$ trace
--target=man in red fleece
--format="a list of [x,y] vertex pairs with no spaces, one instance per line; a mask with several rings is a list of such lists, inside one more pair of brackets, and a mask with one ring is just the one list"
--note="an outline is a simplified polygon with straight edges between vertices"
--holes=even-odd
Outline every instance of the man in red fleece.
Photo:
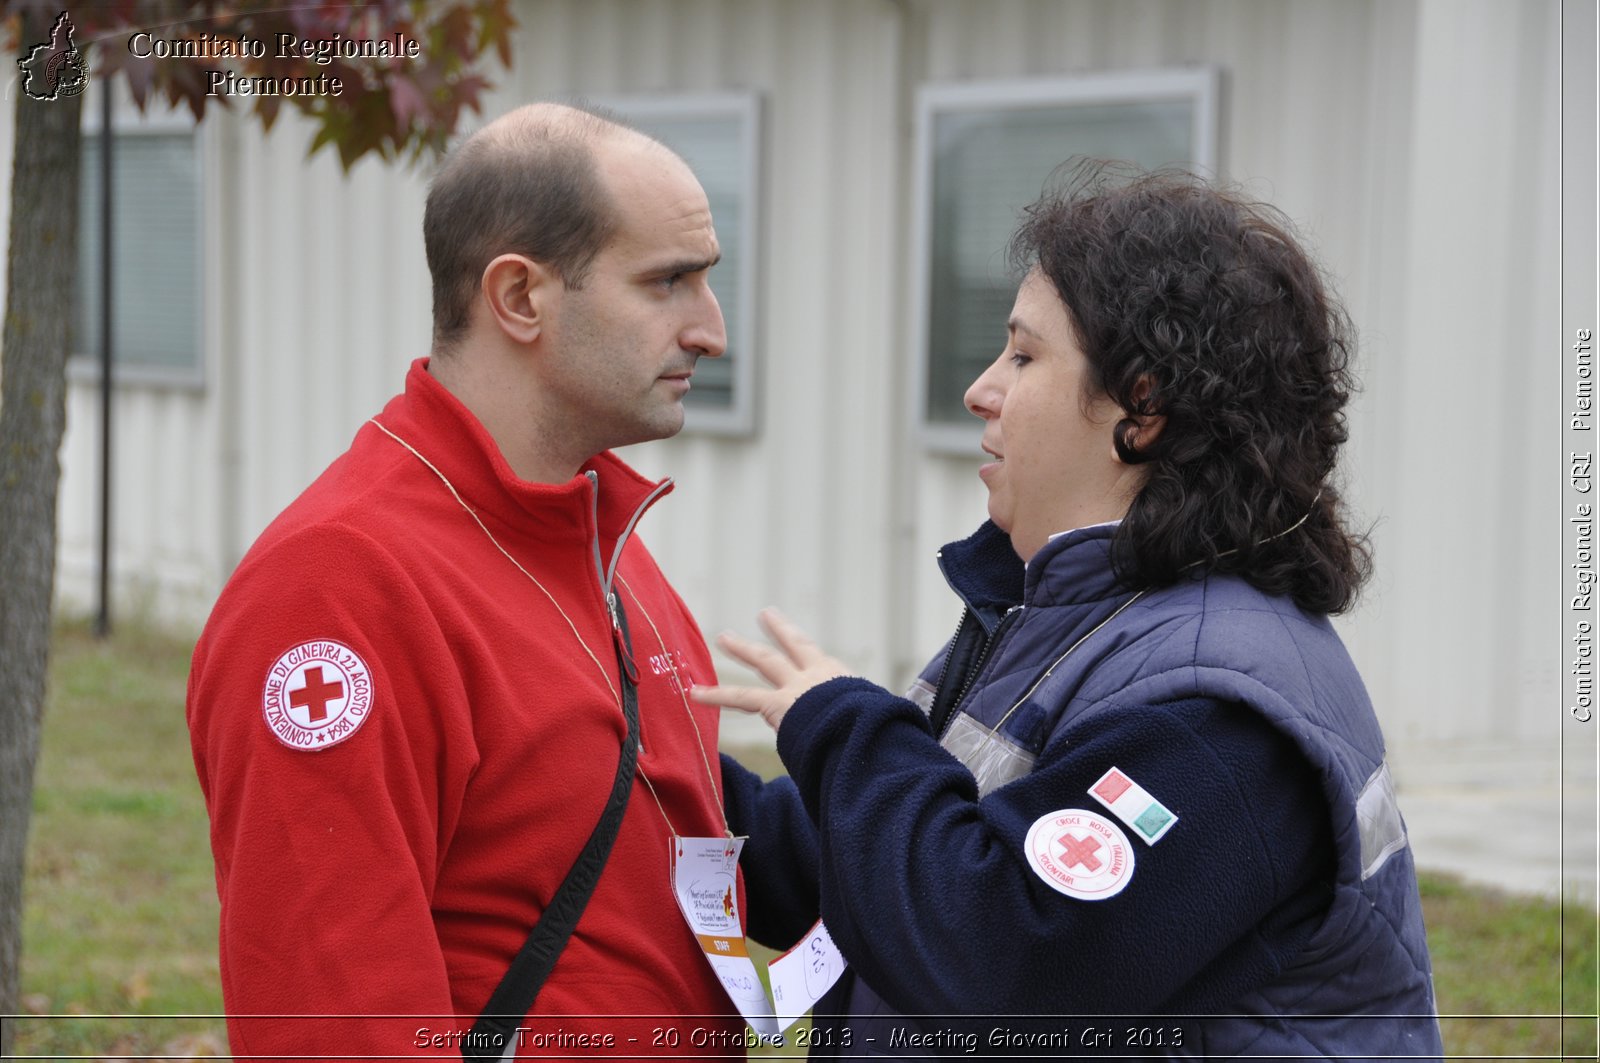
[[573,864],[609,799],[627,733],[623,695],[636,682],[641,744],[630,799],[598,884],[518,1035],[522,1055],[644,1055],[742,1046],[744,1028],[677,907],[669,877],[670,839],[725,833],[716,763],[718,713],[687,701],[689,686],[715,680],[699,628],[631,529],[671,482],[649,483],[609,449],[677,433],[696,360],[724,352],[724,322],[706,276],[720,256],[707,198],[687,166],[659,143],[589,112],[537,103],[499,118],[462,144],[432,182],[423,227],[435,301],[431,355],[412,364],[403,392],[358,431],[351,446],[263,533],[224,589],[195,653],[186,705],[197,772],[207,801],[221,906],[221,974],[234,1056],[441,1056],[473,1048],[467,1033]]

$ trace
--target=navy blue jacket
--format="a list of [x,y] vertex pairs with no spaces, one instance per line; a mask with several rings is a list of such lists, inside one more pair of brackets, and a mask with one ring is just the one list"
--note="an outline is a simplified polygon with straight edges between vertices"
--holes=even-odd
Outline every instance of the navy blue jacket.
[[[766,785],[725,760],[726,800],[733,829],[751,835],[744,856],[753,937],[782,946],[798,938],[819,909],[852,970],[816,1011],[818,1055],[1060,1054],[1095,1049],[1118,1055],[1427,1056],[1441,1053],[1413,867],[1384,765],[1382,740],[1360,679],[1329,623],[1229,576],[1204,575],[1135,597],[1111,574],[1108,528],[1083,529],[1050,541],[1024,573],[1002,532],[990,525],[945,550],[940,563],[968,608],[959,633],[908,701],[858,679],[835,679],[800,698],[783,722],[777,745],[793,780]],[[1045,816],[1082,809],[1122,828],[1133,868],[1116,895],[1089,901],[1054,888],[1026,851],[1030,829]],[[1113,767],[1141,786],[1177,820],[1151,843],[1087,792]],[[1155,1016],[1147,1021],[1106,1023],[1093,1016]]]

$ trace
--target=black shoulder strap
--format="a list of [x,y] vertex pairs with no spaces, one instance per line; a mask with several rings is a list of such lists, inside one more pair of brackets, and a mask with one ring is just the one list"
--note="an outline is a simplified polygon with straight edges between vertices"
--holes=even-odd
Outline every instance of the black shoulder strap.
[[491,1062],[502,1059],[508,1046],[514,1045],[514,1032],[523,1021],[575,929],[597,884],[620,827],[631,791],[637,763],[640,733],[636,672],[631,660],[632,646],[619,595],[612,598],[620,639],[616,640],[623,708],[627,729],[614,783],[605,809],[574,864],[556,892],[462,1045],[465,1060]]

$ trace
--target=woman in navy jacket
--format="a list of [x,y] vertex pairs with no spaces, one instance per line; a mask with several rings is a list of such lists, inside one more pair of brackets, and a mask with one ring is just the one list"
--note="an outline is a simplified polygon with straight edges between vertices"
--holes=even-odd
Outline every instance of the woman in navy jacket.
[[725,801],[734,830],[751,835],[743,854],[755,938],[786,946],[820,913],[851,969],[815,1011],[817,1054],[910,1056],[986,1054],[1412,1058],[1442,1053],[1414,871],[1372,706],[1329,617],[1349,607],[1370,567],[1364,542],[1347,530],[1332,473],[1345,432],[1350,332],[1346,318],[1279,213],[1185,175],[1131,175],[1087,165],[1029,209],[1011,251],[1022,280],[1000,355],[965,394],[969,410],[983,420],[990,521],[939,556],[947,580],[966,606],[958,632],[903,699],[853,676],[775,612],[761,617],[774,647],[727,635],[719,643],[772,686],[697,688],[699,700],[760,713],[773,727],[791,779],[767,785],[724,757]]

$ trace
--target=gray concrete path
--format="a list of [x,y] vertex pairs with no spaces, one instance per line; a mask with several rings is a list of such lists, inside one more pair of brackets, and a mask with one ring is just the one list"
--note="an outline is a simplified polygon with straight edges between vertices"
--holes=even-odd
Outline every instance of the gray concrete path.
[[1597,902],[1597,781],[1594,749],[1568,748],[1563,762],[1561,750],[1552,742],[1545,746],[1454,748],[1448,751],[1395,750],[1392,755],[1401,807],[1419,868],[1454,873],[1468,881],[1514,892]]

